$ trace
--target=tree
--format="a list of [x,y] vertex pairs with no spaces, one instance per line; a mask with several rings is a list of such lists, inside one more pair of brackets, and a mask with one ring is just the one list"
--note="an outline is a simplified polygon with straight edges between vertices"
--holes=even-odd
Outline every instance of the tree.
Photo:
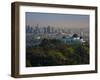
[[78,45],[75,49],[75,54],[79,55],[78,59],[77,57],[78,64],[88,64],[89,62],[89,48],[87,46],[83,45]]
[[50,60],[52,65],[59,65],[64,64],[66,59],[64,55],[60,52],[53,50],[49,50],[47,54],[47,58]]
[[26,49],[26,66],[46,66],[61,65],[71,65],[84,64],[88,64],[89,62],[89,47],[87,43],[83,44],[68,45],[64,43],[63,44],[60,40],[54,39],[43,39],[41,42],[41,44],[36,46],[30,47]]

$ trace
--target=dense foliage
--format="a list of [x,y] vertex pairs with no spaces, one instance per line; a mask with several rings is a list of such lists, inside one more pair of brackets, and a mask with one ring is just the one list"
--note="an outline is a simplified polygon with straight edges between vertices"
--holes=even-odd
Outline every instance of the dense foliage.
[[48,66],[63,65],[74,65],[85,64],[89,64],[89,44],[87,43],[81,44],[69,45],[64,43],[59,40],[53,39],[43,39],[41,42],[41,44],[36,46],[30,47],[29,46],[26,50],[26,65],[27,67],[38,66]]

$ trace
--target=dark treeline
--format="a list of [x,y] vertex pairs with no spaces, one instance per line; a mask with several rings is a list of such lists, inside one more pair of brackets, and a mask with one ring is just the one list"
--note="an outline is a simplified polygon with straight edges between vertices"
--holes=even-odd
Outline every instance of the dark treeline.
[[26,67],[42,66],[50,66],[65,65],[74,65],[85,64],[89,64],[89,45],[88,43],[80,44],[69,45],[64,43],[59,40],[53,39],[44,39],[42,40],[40,45],[37,45],[32,47],[28,47],[26,50]]

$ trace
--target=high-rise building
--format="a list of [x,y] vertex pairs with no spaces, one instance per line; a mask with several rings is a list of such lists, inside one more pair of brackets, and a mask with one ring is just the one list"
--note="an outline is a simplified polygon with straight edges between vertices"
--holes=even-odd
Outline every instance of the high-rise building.
[[44,34],[48,32],[47,31],[46,27],[43,27],[44,31]]
[[29,25],[27,25],[26,28],[26,33],[32,33],[33,32],[33,28]]
[[51,32],[50,27],[49,25],[47,28],[47,33],[50,33]]
[[36,33],[40,33],[39,25],[37,24],[35,27],[34,33],[35,32]]

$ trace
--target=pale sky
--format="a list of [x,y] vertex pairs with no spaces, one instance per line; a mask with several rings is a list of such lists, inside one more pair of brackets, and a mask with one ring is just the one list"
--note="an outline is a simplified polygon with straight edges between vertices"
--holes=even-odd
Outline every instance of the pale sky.
[[63,27],[70,28],[89,28],[89,15],[82,15],[68,14],[61,14],[47,13],[38,13],[30,12],[26,12],[26,16],[25,14],[26,18],[26,25],[36,26],[38,23],[39,27],[45,27],[49,25],[52,26],[57,27],[61,27],[65,28]]

